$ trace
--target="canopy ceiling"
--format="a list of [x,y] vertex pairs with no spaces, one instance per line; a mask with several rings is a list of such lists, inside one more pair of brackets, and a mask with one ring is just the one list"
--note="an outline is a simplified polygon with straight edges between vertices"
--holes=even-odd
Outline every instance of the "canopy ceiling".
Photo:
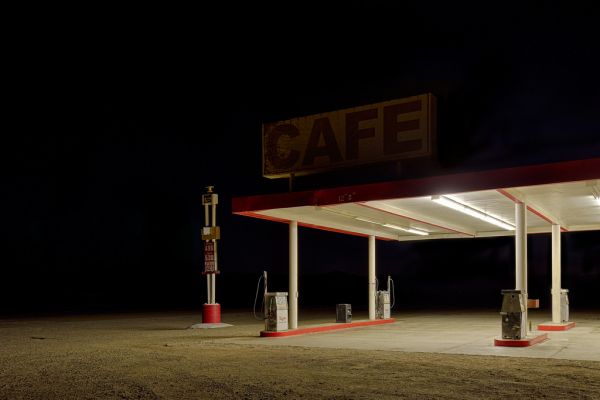
[[515,215],[515,202],[524,202],[528,207],[527,226],[529,233],[550,232],[552,224],[558,224],[566,231],[600,230],[600,158],[592,159],[433,177],[313,191],[261,196],[242,197],[233,199],[233,210],[236,214],[282,222],[296,221],[303,226],[361,236],[373,235],[380,239],[397,241],[500,236],[514,235]]

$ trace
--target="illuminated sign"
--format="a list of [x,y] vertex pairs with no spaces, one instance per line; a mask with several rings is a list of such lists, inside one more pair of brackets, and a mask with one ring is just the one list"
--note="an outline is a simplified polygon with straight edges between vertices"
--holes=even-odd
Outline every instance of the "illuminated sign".
[[263,124],[263,176],[269,178],[287,177],[292,174],[300,175],[362,164],[430,156],[433,151],[433,143],[435,135],[435,98],[431,93],[337,111]]

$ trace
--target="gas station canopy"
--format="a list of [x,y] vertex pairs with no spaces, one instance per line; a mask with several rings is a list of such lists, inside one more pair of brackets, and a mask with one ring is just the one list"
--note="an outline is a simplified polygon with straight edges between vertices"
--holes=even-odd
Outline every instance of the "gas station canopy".
[[506,236],[515,235],[515,203],[524,203],[527,207],[527,233],[550,233],[552,225],[559,225],[563,231],[600,230],[600,158],[421,178],[319,190],[259,196],[233,198],[233,210],[235,214],[287,223],[294,220],[301,226],[361,236],[374,236],[379,239],[403,241],[414,240]]

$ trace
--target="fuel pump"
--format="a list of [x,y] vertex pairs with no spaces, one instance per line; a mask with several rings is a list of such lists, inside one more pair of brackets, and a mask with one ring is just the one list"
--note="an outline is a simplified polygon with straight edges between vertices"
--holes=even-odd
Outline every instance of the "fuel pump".
[[567,289],[561,289],[560,292],[560,321],[561,323],[565,323],[569,322],[569,301],[568,296],[569,290]]
[[256,293],[254,307],[254,316],[258,319],[256,316],[256,306],[260,285],[260,280],[263,279],[263,304],[261,308],[263,309],[263,316],[265,324],[265,331],[284,331],[288,330],[288,292],[268,292],[267,277],[267,272],[263,270],[263,274],[259,280]]
[[502,290],[503,300],[500,314],[501,316],[502,338],[514,340],[519,339],[524,339],[527,335],[526,316],[525,318],[526,306],[526,300],[521,290],[514,290]]
[[[388,276],[387,281],[387,290],[378,290],[376,298],[376,319],[389,319],[391,315],[391,309],[393,308],[395,301],[395,295],[394,284],[391,276]],[[390,305],[390,296],[393,300]]]

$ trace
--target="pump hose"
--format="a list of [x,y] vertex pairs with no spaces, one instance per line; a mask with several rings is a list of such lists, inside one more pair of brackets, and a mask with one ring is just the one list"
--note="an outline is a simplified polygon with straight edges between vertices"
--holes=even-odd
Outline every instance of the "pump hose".
[[[259,278],[257,286],[256,292],[253,309],[253,315],[256,320],[264,320],[264,316],[261,318],[257,317],[256,312],[256,307],[259,290],[261,281],[263,279],[263,275],[262,274]],[[261,307],[264,311],[264,299],[263,297],[263,302]]]
[[395,303],[395,289],[394,282],[391,278],[390,280],[391,284],[392,298],[393,299],[392,302],[390,309],[392,309],[394,307]]

